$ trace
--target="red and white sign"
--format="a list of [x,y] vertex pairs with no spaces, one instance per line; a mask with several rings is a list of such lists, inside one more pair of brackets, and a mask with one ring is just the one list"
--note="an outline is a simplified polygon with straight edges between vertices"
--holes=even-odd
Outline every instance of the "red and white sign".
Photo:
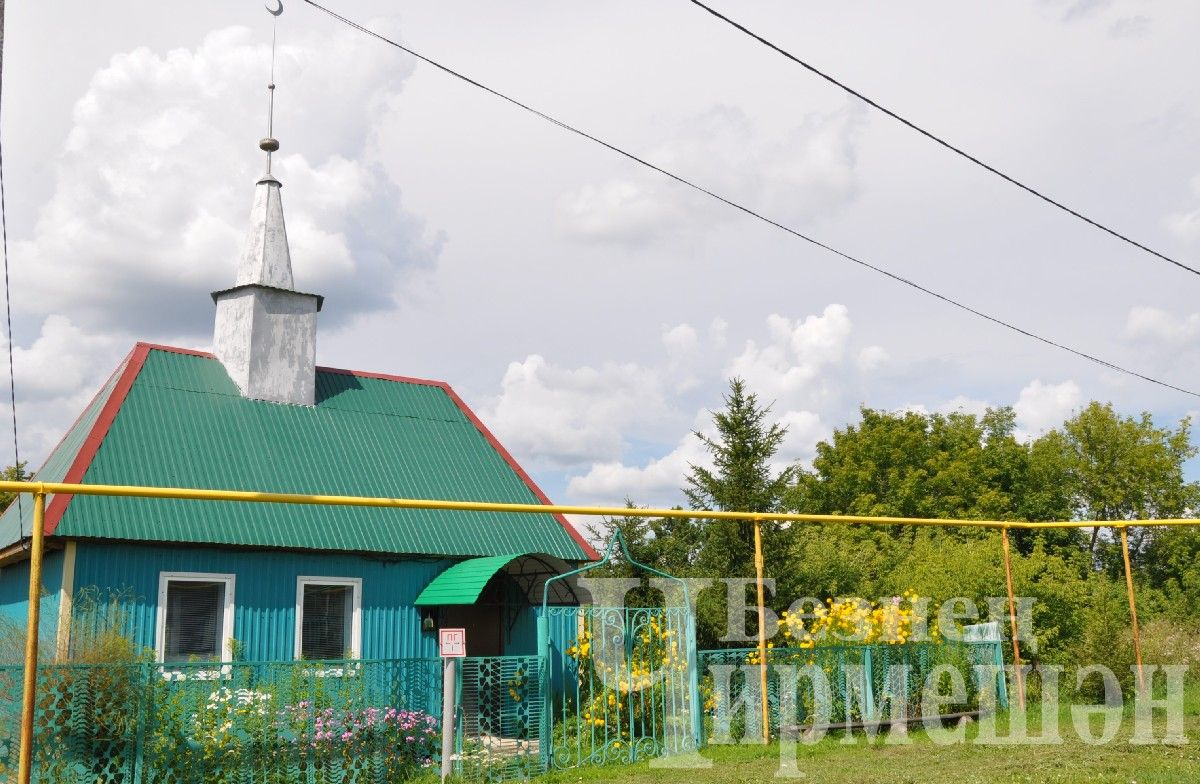
[[461,658],[466,657],[466,638],[465,629],[459,628],[441,628],[439,632],[439,648],[440,656],[444,658]]

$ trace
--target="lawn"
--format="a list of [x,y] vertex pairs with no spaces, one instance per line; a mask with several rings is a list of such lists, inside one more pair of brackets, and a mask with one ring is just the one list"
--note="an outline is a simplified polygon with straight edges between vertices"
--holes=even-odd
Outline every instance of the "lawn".
[[[967,743],[939,746],[923,731],[911,732],[909,745],[891,745],[880,735],[871,743],[861,733],[851,738],[832,734],[818,743],[797,748],[797,768],[805,774],[804,780],[824,784],[904,784],[908,782],[953,782],[957,784],[989,784],[993,782],[1125,783],[1160,784],[1200,781],[1200,692],[1192,689],[1185,703],[1184,732],[1190,742],[1186,745],[1132,745],[1133,710],[1116,711],[1123,719],[1118,735],[1106,745],[1086,745],[1074,730],[1069,707],[1063,706],[1056,716],[1062,743],[1041,745],[1023,744],[981,745],[975,742],[983,725],[967,727]],[[722,784],[777,781],[780,759],[779,743],[769,745],[713,746],[700,753],[713,764],[707,769],[666,769],[646,764],[553,772],[535,780],[547,784],[578,782]],[[1030,736],[1040,734],[1039,706],[1031,704],[1028,724]],[[1001,715],[993,719],[997,736],[1005,737],[1009,716]],[[1165,733],[1165,719],[1157,712],[1153,726],[1160,741]],[[1093,732],[1100,733],[1100,721],[1093,721]]]

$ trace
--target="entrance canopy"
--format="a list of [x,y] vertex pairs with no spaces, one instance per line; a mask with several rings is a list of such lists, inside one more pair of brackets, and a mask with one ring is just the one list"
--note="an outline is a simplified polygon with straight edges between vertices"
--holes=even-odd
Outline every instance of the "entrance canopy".
[[[572,571],[574,567],[557,557],[541,553],[522,553],[471,559],[453,565],[428,584],[415,601],[415,606],[474,605],[490,580],[498,573],[503,573],[512,578],[532,605],[541,606],[544,584],[551,577]],[[576,581],[572,578],[551,582],[549,601],[551,605],[579,605]]]

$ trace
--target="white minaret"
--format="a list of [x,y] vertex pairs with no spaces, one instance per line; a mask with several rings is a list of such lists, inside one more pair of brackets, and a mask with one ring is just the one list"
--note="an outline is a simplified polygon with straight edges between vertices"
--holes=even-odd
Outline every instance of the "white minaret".
[[271,156],[280,146],[272,136],[273,114],[273,56],[272,52],[272,80],[268,87],[270,96],[268,135],[258,146],[267,153],[267,172],[257,183],[249,231],[240,257],[234,286],[211,294],[216,305],[214,352],[244,397],[279,403],[313,406],[315,395],[315,356],[317,315],[323,304],[323,296],[295,291],[281,199],[281,183],[271,174]]

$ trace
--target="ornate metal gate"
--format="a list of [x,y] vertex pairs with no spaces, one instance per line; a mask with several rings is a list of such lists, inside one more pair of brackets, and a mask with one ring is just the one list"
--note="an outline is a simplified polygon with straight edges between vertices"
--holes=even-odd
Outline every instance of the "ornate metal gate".
[[648,573],[675,581],[683,590],[683,606],[645,607],[551,607],[544,602],[539,620],[539,646],[545,665],[542,675],[545,710],[542,717],[540,755],[545,768],[564,768],[636,760],[696,750],[700,735],[700,712],[694,624],[684,582],[638,563],[631,558],[618,532],[601,561],[555,579],[565,579],[609,563],[618,543],[628,563]]

